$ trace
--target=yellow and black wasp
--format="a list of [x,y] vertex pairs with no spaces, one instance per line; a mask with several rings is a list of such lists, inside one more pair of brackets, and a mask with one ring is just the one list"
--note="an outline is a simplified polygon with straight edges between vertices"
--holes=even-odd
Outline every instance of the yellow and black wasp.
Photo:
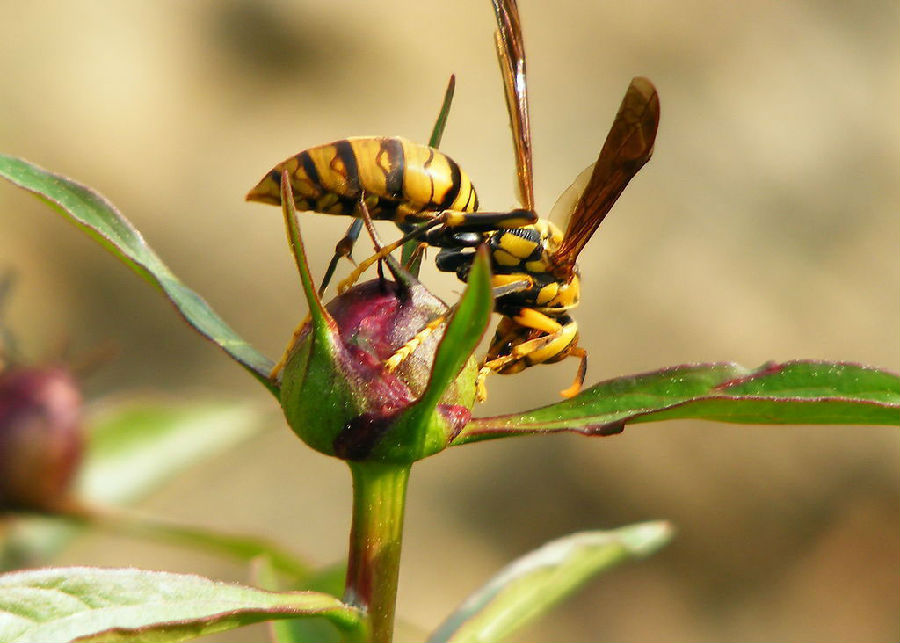
[[[478,245],[487,244],[491,257],[495,310],[502,315],[479,375],[479,398],[485,399],[483,380],[488,373],[516,373],[536,364],[551,363],[573,356],[582,360],[575,381],[562,395],[574,395],[581,389],[586,369],[586,352],[579,346],[577,325],[568,312],[578,304],[580,289],[576,259],[632,177],[651,157],[659,119],[659,101],[652,82],[639,76],[631,82],[596,163],[583,172],[557,202],[550,219],[538,219],[534,209],[531,137],[527,97],[524,48],[516,0],[492,0],[498,24],[496,42],[514,143],[521,208],[506,212],[476,213],[478,202],[471,181],[451,159],[437,150],[396,138],[361,138],[344,140],[303,151],[274,167],[246,197],[251,200],[280,205],[279,184],[281,169],[288,169],[298,209],[394,221],[403,226],[423,221],[425,225],[408,233],[402,240],[383,247],[342,283],[342,291],[358,278],[363,270],[410,238],[421,237],[427,244],[441,248],[436,261],[440,270],[454,272],[465,282]],[[388,368],[395,368],[441,320],[437,319],[388,360]],[[563,233],[552,221],[558,213],[568,220]]]

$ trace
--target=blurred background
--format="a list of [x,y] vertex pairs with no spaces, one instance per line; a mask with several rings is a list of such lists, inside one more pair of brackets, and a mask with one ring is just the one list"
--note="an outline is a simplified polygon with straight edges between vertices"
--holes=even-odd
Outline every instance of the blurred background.
[[[659,88],[662,115],[655,155],[629,187],[580,260],[585,294],[577,316],[590,357],[588,382],[687,362],[733,360],[748,366],[793,358],[859,361],[897,371],[900,360],[898,12],[897,2],[554,2],[522,1],[534,138],[536,198],[541,213],[596,155],[631,76],[648,75]],[[512,149],[492,40],[493,16],[488,0],[349,2],[99,0],[87,3],[4,3],[0,35],[0,149],[95,187],[119,207],[174,270],[249,341],[276,359],[305,311],[277,209],[243,202],[243,195],[274,164],[304,148],[351,135],[399,135],[426,142],[450,72],[457,74],[456,97],[442,147],[470,173],[487,210],[514,206]],[[600,579],[516,640],[765,640],[886,641],[900,638],[900,473],[897,429],[856,427],[746,427],[684,421],[637,426],[611,438],[550,437],[502,441],[454,450],[414,467],[399,597],[407,639],[421,636],[502,565],[547,540],[574,531],[669,517],[680,530],[674,544],[656,556]],[[268,394],[214,347],[196,338],[163,298],[37,200],[5,184],[0,187],[0,267],[20,274],[5,320],[34,360],[114,341],[121,354],[84,383],[90,399],[148,389],[182,397],[248,398],[271,410],[272,429],[233,455],[216,459],[170,485],[142,508],[188,522],[269,536],[320,563],[342,558],[349,524],[349,478],[343,466],[307,450],[286,428]],[[246,570],[190,551],[90,536],[68,551],[61,563],[163,568],[246,582]],[[480,416],[552,403],[574,374],[575,361],[488,380],[491,396]],[[320,275],[347,220],[310,214],[301,223]],[[447,300],[455,300],[461,284],[429,267],[422,278]],[[239,630],[214,640],[245,640],[256,635]]]

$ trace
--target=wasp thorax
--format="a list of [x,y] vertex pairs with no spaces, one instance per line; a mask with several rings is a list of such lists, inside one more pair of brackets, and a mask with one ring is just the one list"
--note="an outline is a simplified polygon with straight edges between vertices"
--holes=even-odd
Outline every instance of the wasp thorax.
[[0,510],[52,511],[63,508],[68,500],[71,484],[80,466],[85,438],[81,422],[82,399],[77,386],[68,371],[60,367],[28,368],[12,368],[0,373]]
[[285,363],[281,384],[281,402],[289,424],[305,442],[321,452],[347,460],[388,460],[412,462],[442,450],[468,421],[474,398],[474,382],[477,369],[473,359],[444,393],[429,419],[412,427],[408,411],[416,404],[430,381],[435,352],[445,330],[446,305],[417,283],[408,285],[380,279],[356,286],[329,303],[326,308],[334,324],[326,329],[315,329],[310,322],[299,334]]

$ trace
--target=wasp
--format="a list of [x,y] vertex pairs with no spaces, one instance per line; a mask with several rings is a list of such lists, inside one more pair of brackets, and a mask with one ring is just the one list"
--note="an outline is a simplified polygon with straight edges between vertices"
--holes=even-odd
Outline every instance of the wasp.
[[[540,219],[529,225],[468,235],[447,231],[443,239],[437,237],[431,242],[443,247],[436,259],[439,270],[454,272],[465,282],[478,245],[486,243],[490,252],[496,312],[502,315],[479,374],[478,398],[485,399],[484,378],[490,373],[511,374],[537,364],[556,362],[571,356],[581,359],[574,383],[561,394],[567,397],[577,394],[584,382],[587,352],[578,345],[578,326],[569,313],[579,302],[581,288],[576,260],[630,180],[652,156],[659,120],[659,102],[656,89],[647,78],[637,77],[631,81],[596,162],[587,168],[559,198],[549,219]],[[516,0],[492,0],[498,26],[495,42],[502,75],[515,152],[519,198],[523,211],[534,212],[532,147],[527,96],[525,51]]]
[[[526,60],[516,0],[492,0],[498,26],[495,38],[513,139],[520,207],[509,212],[477,213],[478,201],[470,179],[442,152],[397,138],[352,138],[306,150],[278,165],[247,195],[247,199],[280,205],[279,185],[281,169],[288,170],[298,209],[394,221],[409,232],[399,241],[380,248],[341,284],[340,291],[346,290],[368,266],[383,258],[406,241],[418,237],[427,244],[441,248],[436,259],[438,270],[453,272],[465,282],[478,245],[487,244],[491,260],[495,311],[502,315],[478,376],[478,397],[485,400],[484,378],[491,372],[503,374],[518,373],[528,367],[575,357],[581,359],[574,383],[561,394],[571,397],[581,389],[586,371],[586,351],[578,345],[578,326],[569,313],[580,301],[580,281],[576,260],[623,190],[652,154],[659,120],[659,101],[655,87],[647,78],[637,77],[631,81],[596,162],[585,170],[558,200],[549,219],[539,219],[535,212],[533,190],[533,158],[526,85]],[[386,361],[389,369],[396,368],[442,320],[435,320]]]

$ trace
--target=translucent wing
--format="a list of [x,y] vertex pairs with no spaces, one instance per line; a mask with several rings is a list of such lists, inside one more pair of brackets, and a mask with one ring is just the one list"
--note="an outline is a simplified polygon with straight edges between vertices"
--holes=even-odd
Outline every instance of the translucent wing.
[[556,225],[560,230],[566,230],[572,214],[591,177],[595,164],[592,163],[581,172],[572,183],[557,199],[553,206],[548,217],[550,221]]
[[647,78],[636,77],[631,82],[586,185],[569,219],[562,242],[551,258],[559,273],[566,275],[572,272],[578,255],[601,223],[630,180],[650,158],[655,141],[659,119],[659,101],[655,87]]
[[532,161],[532,149],[527,98],[525,53],[516,0],[492,0],[497,20],[498,30],[495,35],[498,58],[502,74],[516,157],[519,199],[523,207],[530,211],[534,210]]

